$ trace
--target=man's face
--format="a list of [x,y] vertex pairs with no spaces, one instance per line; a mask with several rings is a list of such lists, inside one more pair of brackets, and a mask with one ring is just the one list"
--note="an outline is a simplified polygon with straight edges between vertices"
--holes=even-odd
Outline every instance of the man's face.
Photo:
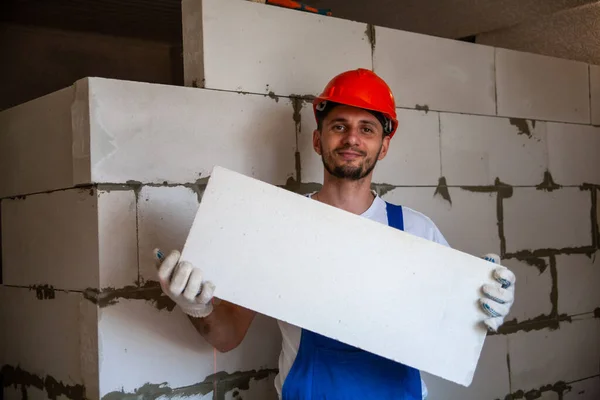
[[313,134],[313,146],[316,152],[321,155],[324,166],[328,173],[340,179],[346,179],[354,181],[362,179],[369,175],[373,170],[378,160],[383,159],[388,152],[390,137],[383,137],[383,128],[380,122],[370,113],[361,109],[344,105],[340,105],[331,110],[323,121],[321,132],[315,130]]

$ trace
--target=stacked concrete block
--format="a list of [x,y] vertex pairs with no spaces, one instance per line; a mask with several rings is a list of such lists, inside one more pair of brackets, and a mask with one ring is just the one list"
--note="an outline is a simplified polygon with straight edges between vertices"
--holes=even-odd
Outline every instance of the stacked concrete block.
[[[258,315],[241,345],[230,353],[217,353],[196,331],[184,314],[157,288],[154,248],[169,250],[182,247],[214,164],[302,193],[318,190],[323,180],[323,165],[311,141],[316,128],[310,100],[340,71],[361,67],[374,70],[389,82],[397,99],[399,127],[386,158],[375,168],[373,189],[386,200],[426,214],[439,228],[452,247],[476,256],[495,251],[517,275],[517,300],[504,328],[487,338],[473,384],[467,389],[425,374],[431,399],[559,398],[584,400],[597,398],[600,386],[598,341],[600,304],[593,282],[597,281],[600,215],[599,137],[600,69],[582,63],[442,39],[238,0],[185,0],[183,6],[185,88],[97,78],[84,79],[67,88],[0,113],[0,206],[2,233],[2,304],[0,319],[3,327],[0,357],[7,398],[77,398],[83,390],[88,398],[172,397],[191,396],[196,399],[275,399],[273,383],[282,339],[274,320]],[[45,332],[68,332],[53,337]]]
[[[166,251],[182,247],[213,165],[222,165],[273,184],[284,185],[295,176],[296,126],[292,102],[261,96],[92,78],[79,81],[70,87],[1,113],[2,173],[10,178],[1,182],[3,304],[13,304],[0,313],[5,326],[16,327],[5,331],[0,363],[14,393],[54,398],[54,380],[64,387],[66,399],[81,393],[90,399],[183,391],[207,398],[244,389],[247,396],[255,396],[275,378],[281,336],[274,320],[258,315],[242,345],[228,354],[218,354],[198,333],[188,319],[156,286],[156,263],[152,251],[156,246]],[[71,336],[39,337],[55,329],[69,331]],[[29,325],[18,318],[21,314],[37,323]],[[49,347],[48,358],[33,355]],[[54,366],[52,357],[61,362]],[[39,379],[41,386],[31,383]]]

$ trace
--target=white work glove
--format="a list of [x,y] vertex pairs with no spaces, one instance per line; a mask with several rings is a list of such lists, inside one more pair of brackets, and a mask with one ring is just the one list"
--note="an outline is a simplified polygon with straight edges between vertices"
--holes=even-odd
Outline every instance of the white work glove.
[[504,323],[504,319],[509,313],[514,301],[515,286],[516,278],[514,274],[507,268],[500,265],[501,260],[499,256],[495,254],[487,254],[482,257],[486,260],[499,265],[493,272],[493,278],[499,283],[493,284],[483,284],[482,289],[484,297],[480,298],[480,303],[483,310],[489,317],[483,321],[490,331],[496,332],[500,326]]
[[213,310],[212,300],[215,287],[211,282],[203,282],[201,270],[187,261],[179,262],[181,255],[179,251],[174,250],[165,258],[163,253],[159,249],[155,249],[154,253],[156,257],[160,262],[158,273],[158,278],[163,292],[177,304],[183,312],[192,317],[199,318],[207,317]]

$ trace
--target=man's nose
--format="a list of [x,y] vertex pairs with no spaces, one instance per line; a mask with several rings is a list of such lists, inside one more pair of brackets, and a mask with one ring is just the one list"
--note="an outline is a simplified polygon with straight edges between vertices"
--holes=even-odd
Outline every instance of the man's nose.
[[349,127],[346,134],[344,138],[344,142],[353,146],[360,144],[359,128],[355,127]]

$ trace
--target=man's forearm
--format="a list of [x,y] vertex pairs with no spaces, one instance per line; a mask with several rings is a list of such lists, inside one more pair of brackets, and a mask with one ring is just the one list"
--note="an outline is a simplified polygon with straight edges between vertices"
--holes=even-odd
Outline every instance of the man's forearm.
[[215,348],[221,352],[226,352],[232,350],[240,344],[247,331],[254,317],[255,312],[225,301],[219,301],[214,307],[213,312],[205,318],[200,318],[188,317],[196,329],[205,340]]

